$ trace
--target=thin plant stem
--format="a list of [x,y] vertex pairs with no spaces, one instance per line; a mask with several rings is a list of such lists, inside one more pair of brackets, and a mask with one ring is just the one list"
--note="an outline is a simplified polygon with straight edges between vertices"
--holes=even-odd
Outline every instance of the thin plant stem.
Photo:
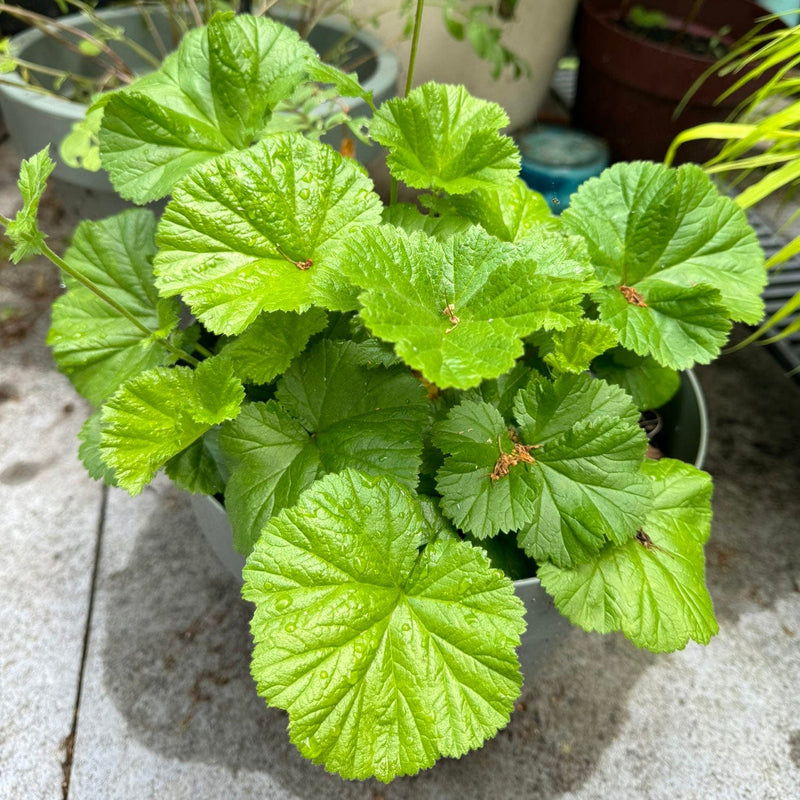
[[678,46],[687,33],[689,27],[694,21],[705,3],[705,0],[694,0],[694,2],[688,13],[684,19],[678,32],[671,42],[671,46]]
[[198,27],[202,27],[203,23],[203,19],[197,6],[194,0],[187,0],[187,4],[189,8],[195,23]]
[[[42,254],[63,272],[73,278],[99,298],[143,333],[157,342],[178,358],[194,366],[200,364],[198,360],[151,330],[98,286],[90,279],[77,270],[51,249],[46,243],[42,242],[40,246]],[[0,222],[6,229],[13,222],[10,218],[0,215]]]
[[166,339],[157,335],[87,277],[73,267],[50,248],[42,242],[42,254],[63,271],[93,293],[142,332],[151,337],[178,358],[185,361],[193,366],[197,366],[200,361],[174,345]]
[[407,77],[404,96],[408,96],[413,85],[413,79],[416,59],[418,51],[419,39],[422,21],[422,17],[424,6],[424,0],[417,0],[417,4],[408,66]]
[[[409,58],[404,96],[407,97],[412,88],[415,65],[418,51],[419,39],[425,0],[417,0],[416,11]],[[392,177],[390,183],[390,205],[395,205],[397,201],[398,189],[397,179]]]
[[76,36],[90,43],[99,49],[109,60],[112,64],[112,68],[119,79],[126,83],[130,82],[134,76],[132,72],[120,57],[105,43],[85,31],[39,14],[9,5],[5,3],[0,3],[0,11],[10,14],[25,21],[29,22],[46,34],[68,47],[75,52],[81,53],[80,49],[54,31],[62,31]]
[[150,11],[145,6],[140,6],[139,10],[144,23],[162,60],[167,56],[167,49],[153,21]]
[[121,37],[117,35],[117,31],[104,20],[103,17],[97,14],[94,8],[81,0],[69,0],[70,4],[83,13],[97,28],[99,32],[103,32],[110,41],[117,41],[125,45],[155,69],[160,67],[161,61],[148,50],[133,39],[128,37],[123,34]]

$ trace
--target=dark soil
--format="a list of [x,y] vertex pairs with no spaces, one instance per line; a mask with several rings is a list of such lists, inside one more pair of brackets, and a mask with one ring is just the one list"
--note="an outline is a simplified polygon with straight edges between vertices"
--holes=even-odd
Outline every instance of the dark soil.
[[681,33],[679,29],[654,26],[643,26],[637,25],[628,20],[618,20],[616,24],[633,35],[655,43],[677,48],[692,56],[709,57],[716,60],[730,52],[730,47],[719,37],[706,37],[687,32]]

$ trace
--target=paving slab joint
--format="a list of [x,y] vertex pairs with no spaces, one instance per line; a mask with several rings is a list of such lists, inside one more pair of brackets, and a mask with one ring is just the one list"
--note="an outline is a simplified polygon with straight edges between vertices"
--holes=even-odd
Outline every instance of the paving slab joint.
[[64,754],[64,759],[62,763],[62,800],[68,800],[70,781],[84,680],[85,671],[91,631],[103,536],[105,528],[106,513],[108,501],[108,486],[103,486],[101,494],[100,505],[96,534],[94,559],[89,590],[89,597],[77,686],[75,696],[75,703],[70,733],[65,737],[63,746]]

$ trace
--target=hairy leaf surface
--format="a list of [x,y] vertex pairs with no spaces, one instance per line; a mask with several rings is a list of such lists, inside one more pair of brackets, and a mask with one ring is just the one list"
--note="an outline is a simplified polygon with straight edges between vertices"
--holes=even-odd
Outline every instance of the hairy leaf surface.
[[443,497],[442,506],[457,526],[483,539],[503,531],[518,530],[519,545],[532,557],[568,566],[591,558],[608,539],[621,542],[633,536],[644,518],[650,497],[649,484],[639,470],[647,440],[638,425],[638,412],[623,391],[583,374],[565,375],[552,382],[543,378],[531,380],[515,397],[514,412],[518,427],[510,432],[496,410],[485,404],[463,403],[450,411],[446,421],[434,427],[434,443],[449,455],[437,475],[437,486]]
[[275,402],[249,404],[238,418],[222,427],[221,446],[232,471],[225,494],[237,547],[246,554],[266,521],[279,510],[294,503],[318,475],[351,467],[370,474],[387,473],[411,489],[416,485],[422,447],[422,431],[428,417],[424,387],[404,369],[366,368],[361,365],[359,347],[355,343],[323,341],[295,361],[278,383]]
[[520,254],[512,244],[502,243],[478,227],[440,242],[420,232],[411,234],[389,226],[365,229],[344,243],[337,268],[362,290],[358,297],[362,304],[361,317],[374,335],[394,343],[396,352],[429,381],[441,387],[468,388],[508,371],[523,351],[521,337],[539,328],[562,329],[576,322],[581,313],[580,302],[585,285],[579,280],[561,279],[538,273],[545,268],[545,259],[535,260],[527,252]]
[[37,218],[39,204],[46,187],[48,178],[56,165],[49,155],[49,147],[46,147],[30,158],[22,161],[20,167],[20,176],[17,184],[23,199],[23,205],[6,229],[6,234],[14,245],[10,257],[12,262],[16,263],[29,256],[41,253],[46,236],[39,228]]
[[265,312],[241,334],[224,345],[220,353],[230,360],[233,365],[235,374],[245,383],[264,384],[271,381],[286,370],[293,359],[304,350],[310,337],[324,329],[327,315],[320,309],[313,308],[302,314],[291,312]]
[[530,189],[521,178],[510,183],[495,187],[478,189],[468,194],[449,197],[437,204],[437,209],[444,215],[448,210],[474,223],[480,225],[488,232],[503,241],[518,242],[542,227],[554,227],[556,222],[544,198],[538,193]]
[[[56,363],[70,379],[78,391],[92,403],[97,406],[117,390],[121,383],[143,371],[167,363],[171,356],[165,347],[124,317],[93,292],[69,276],[64,276],[68,291],[55,301],[47,343],[52,346]],[[178,305],[176,301],[160,299],[154,284],[152,262],[155,251],[155,218],[150,210],[132,209],[97,222],[85,221],[80,224],[64,257],[68,263],[96,285],[109,297],[152,331],[165,338],[177,329],[178,322]]]
[[213,426],[236,416],[245,395],[240,381],[234,377],[230,363],[223,359],[215,358],[202,362],[195,370],[188,367],[158,367],[139,374],[125,382],[103,406],[100,452],[104,463],[114,471],[119,485],[133,495],[137,495],[167,462],[190,445]]
[[338,243],[349,237],[361,226],[379,224],[381,203],[359,166],[326,146],[293,134],[274,135],[243,153],[227,155],[196,170],[179,185],[160,222],[157,239],[160,250],[155,262],[157,284],[163,296],[181,295],[197,317],[214,333],[239,334],[264,311],[301,311],[310,304],[309,284],[316,270],[325,264]]
[[688,288],[655,279],[646,279],[636,289],[645,305],[629,302],[618,288],[604,288],[594,293],[602,321],[616,330],[622,345],[642,356],[650,355],[666,368],[685,369],[696,363],[709,363],[716,357],[727,340],[731,326],[725,308],[721,305],[719,291],[703,284]]
[[305,756],[348,779],[374,776],[383,781],[430,767],[439,756],[460,756],[505,726],[522,682],[515,650],[524,627],[522,603],[514,596],[512,582],[492,567],[481,550],[461,541],[436,541],[418,550],[431,535],[419,504],[406,490],[387,478],[371,478],[349,471],[323,478],[293,506],[268,523],[245,567],[243,596],[256,605],[251,627],[255,643],[252,670],[259,692],[270,705],[288,710],[291,739]]
[[125,198],[142,204],[165,196],[191,168],[229,150],[248,148],[267,122],[272,109],[292,92],[306,73],[308,60],[316,58],[315,52],[290,29],[264,17],[216,15],[205,28],[193,30],[184,37],[177,51],[167,56],[160,69],[142,77],[126,89],[116,92],[106,106],[100,136],[102,162],[117,190]]
[[546,364],[557,373],[580,373],[588,370],[594,358],[617,344],[618,338],[614,330],[605,324],[589,319],[582,319],[574,326],[564,331],[547,333],[547,342],[539,345],[539,352]]
[[658,652],[682,649],[690,639],[705,644],[718,630],[710,597],[705,585],[703,546],[710,532],[711,508],[711,481],[708,475],[685,463],[667,459],[645,462],[644,469],[654,487],[653,509],[648,514],[639,536],[622,544],[608,544],[588,562],[567,570],[548,563],[540,565],[538,575],[545,589],[554,597],[556,605],[572,622],[586,629],[604,632],[620,630],[638,646]]
[[[727,318],[756,324],[764,314],[760,295],[766,281],[761,248],[743,213],[731,199],[721,196],[707,176],[696,165],[685,165],[675,170],[658,164],[636,162],[616,165],[599,177],[584,183],[561,218],[567,229],[586,238],[599,277],[607,288],[599,297],[602,319],[619,331],[621,344],[641,355],[652,355],[666,367],[683,368],[712,360],[725,340]],[[634,289],[645,303],[635,303]],[[626,291],[631,299],[626,303],[620,292]],[[676,345],[667,344],[675,336]]]
[[370,126],[370,135],[389,151],[387,163],[392,175],[412,187],[443,190],[451,194],[464,194],[479,188],[511,183],[516,179],[521,161],[513,139],[498,132],[508,124],[508,117],[499,105],[471,97],[464,87],[427,83],[411,91],[407,97],[388,100],[376,112]]

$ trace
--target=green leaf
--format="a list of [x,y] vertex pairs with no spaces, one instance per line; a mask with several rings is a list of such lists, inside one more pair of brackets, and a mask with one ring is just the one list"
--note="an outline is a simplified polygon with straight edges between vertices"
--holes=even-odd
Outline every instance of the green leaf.
[[[117,390],[121,383],[145,370],[167,363],[171,356],[164,346],[124,317],[93,292],[69,276],[64,276],[68,291],[55,301],[47,343],[52,346],[56,363],[70,379],[78,391],[92,403],[97,406]],[[154,333],[166,338],[177,329],[179,308],[176,300],[160,300],[153,281],[152,260],[155,253],[155,218],[148,209],[133,209],[97,222],[85,221],[80,224],[64,257],[65,261]]]
[[229,150],[248,148],[267,122],[274,106],[290,95],[306,73],[308,61],[316,58],[313,49],[289,28],[263,17],[216,15],[206,27],[187,33],[176,52],[166,57],[160,69],[140,78],[129,87],[116,93],[106,106],[100,137],[102,162],[116,189],[125,198],[142,204],[165,196],[192,167]]
[[87,110],[83,118],[78,120],[72,124],[69,134],[61,140],[58,147],[61,160],[69,166],[75,168],[80,168],[94,173],[101,169],[99,146],[99,133],[106,103],[110,100],[110,94],[100,96],[100,100],[93,103]]
[[245,383],[264,384],[270,382],[287,369],[292,360],[304,350],[311,336],[323,330],[326,324],[326,313],[320,309],[313,308],[302,314],[291,312],[265,312],[239,336],[226,343],[220,350],[220,354],[229,359],[233,365],[235,374]]
[[618,347],[596,358],[592,365],[592,370],[595,375],[611,383],[619,386],[631,395],[638,409],[657,409],[664,405],[673,397],[680,387],[680,375],[674,370],[662,366],[652,358],[639,356],[623,348]]
[[236,334],[241,332],[264,311],[301,311],[310,304],[309,284],[318,268],[326,263],[339,243],[363,225],[379,224],[381,200],[371,191],[372,185],[358,165],[327,147],[294,134],[275,135],[244,152],[224,156],[196,170],[177,187],[159,225],[157,239],[160,249],[155,261],[157,284],[163,296],[180,295],[206,327],[215,333]]
[[360,365],[358,345],[351,342],[322,341],[294,362],[278,383],[275,401],[248,405],[237,419],[223,426],[220,442],[231,472],[225,495],[237,548],[247,554],[266,521],[281,509],[293,504],[318,475],[353,467],[370,474],[387,473],[410,488],[416,485],[422,447],[422,433],[427,420],[427,403],[423,386],[403,369],[368,369]]
[[521,338],[539,328],[564,329],[579,318],[583,286],[579,282],[536,274],[540,265],[507,243],[501,243],[478,227],[441,242],[422,233],[409,234],[389,226],[362,230],[345,242],[335,268],[360,287],[361,317],[374,335],[394,343],[396,352],[412,367],[421,371],[425,378],[440,387],[467,388],[508,371],[523,351]]
[[237,415],[244,396],[242,385],[233,374],[231,365],[227,360],[216,358],[202,362],[196,369],[185,367],[159,367],[140,374],[124,383],[103,407],[100,452],[104,463],[114,471],[119,485],[133,495],[137,495],[166,463],[214,426]]
[[715,359],[727,340],[731,325],[728,319],[728,313],[721,304],[719,291],[709,286],[702,284],[687,288],[655,279],[646,279],[636,288],[640,300],[631,303],[620,289],[604,288],[593,293],[593,299],[597,302],[601,320],[617,331],[621,345],[643,356],[650,355],[666,368],[687,369],[696,363],[708,363]]
[[549,341],[545,347],[540,347],[540,354],[551,369],[558,373],[566,372],[579,373],[588,370],[594,358],[615,346],[618,340],[615,331],[605,324],[589,319],[582,319],[576,325],[561,332],[554,332],[547,334]]
[[101,456],[100,449],[102,426],[101,417],[102,409],[98,409],[87,419],[78,435],[78,439],[81,443],[78,450],[79,457],[91,478],[102,481],[109,486],[118,486],[114,472],[105,464]]
[[512,418],[514,398],[519,390],[525,388],[533,376],[538,374],[523,363],[517,363],[511,370],[495,379],[485,380],[477,388],[468,390],[462,393],[462,400],[483,401],[492,405],[499,411],[503,418],[507,420]]
[[453,215],[449,216],[436,216],[432,214],[423,214],[416,206],[406,203],[399,203],[383,209],[383,222],[402,229],[407,233],[420,231],[441,241],[458,233],[464,233],[470,228],[472,223],[468,220]]
[[[581,186],[561,218],[567,229],[586,238],[598,276],[607,288],[600,296],[602,319],[620,332],[620,343],[642,355],[651,354],[665,366],[684,369],[696,360],[705,363],[716,355],[725,339],[723,321],[728,318],[756,324],[764,314],[760,295],[766,281],[763,257],[758,241],[744,214],[731,199],[722,196],[699,167],[689,164],[674,170],[659,164],[636,162],[617,165]],[[637,306],[631,288],[644,298],[647,306]],[[630,308],[625,310],[621,291],[628,291]]]
[[349,465],[367,472],[386,472],[410,487],[416,486],[422,429],[427,420],[428,409],[425,389],[419,381],[402,368],[383,368],[367,369],[360,365],[358,347],[355,343],[322,341],[294,363],[277,384],[276,399],[314,436],[325,471],[338,471]]
[[226,483],[223,475],[222,458],[219,449],[217,428],[213,428],[167,462],[165,466],[165,472],[180,489],[195,494],[217,495],[224,492]]
[[38,227],[37,214],[40,201],[46,187],[48,178],[56,163],[49,157],[49,145],[30,158],[21,162],[18,187],[23,199],[24,205],[7,227],[6,234],[15,246],[10,256],[12,262],[17,263],[29,256],[41,253],[46,236]]
[[544,198],[538,193],[530,189],[520,178],[511,183],[497,187],[477,189],[469,194],[444,198],[435,207],[444,215],[448,210],[481,226],[488,232],[503,241],[518,242],[542,226],[553,227],[557,224]]
[[500,184],[512,183],[518,175],[520,162],[519,153],[512,139],[498,132],[510,121],[500,106],[470,96],[464,87],[427,83],[411,91],[407,97],[388,100],[376,112],[370,125],[370,136],[389,150],[387,164],[393,176],[416,188],[443,190],[451,194],[464,194],[480,188],[490,188]]
[[520,464],[507,470],[503,478],[495,471],[502,455],[514,453],[515,443],[509,433],[508,426],[495,408],[485,403],[466,401],[451,410],[445,420],[434,427],[434,444],[446,453],[451,454],[437,474],[437,488],[442,496],[441,507],[457,527],[481,539],[496,535],[500,531],[517,530],[531,521],[539,485],[537,476]]
[[481,538],[517,529],[519,543],[531,557],[568,566],[589,559],[601,548],[607,538],[619,542],[633,536],[649,506],[650,486],[639,469],[648,441],[638,425],[638,412],[623,391],[584,374],[563,376],[552,382],[543,378],[532,379],[516,396],[514,412],[518,425],[517,432],[507,431],[504,419],[489,405],[466,402],[450,411],[447,420],[434,428],[434,442],[449,455],[437,475],[437,487],[443,496],[442,507],[459,527]]
[[708,475],[683,462],[664,459],[645,463],[643,467],[654,488],[653,506],[638,537],[623,544],[609,544],[589,562],[570,569],[563,569],[551,564],[540,564],[538,575],[544,587],[554,598],[557,608],[574,623],[586,629],[604,632],[620,630],[638,646],[658,652],[682,649],[690,639],[705,644],[718,630],[710,597],[705,585],[703,546],[710,532],[711,508],[711,481]]
[[269,522],[245,566],[243,596],[256,605],[251,627],[255,642],[252,669],[259,693],[271,705],[288,710],[290,737],[303,755],[350,780],[376,776],[381,782],[428,767],[440,756],[457,757],[481,744],[506,724],[522,683],[515,650],[524,627],[522,603],[514,596],[512,582],[490,566],[484,553],[463,541],[438,541],[419,551],[427,526],[418,502],[395,482],[348,472],[321,479],[297,504]]
[[226,507],[231,525],[236,549],[243,554],[249,553],[266,522],[279,510],[294,504],[302,492],[312,484],[320,472],[320,455],[308,432],[273,399],[265,403],[250,403],[243,406],[241,413],[236,419],[222,426],[220,437],[220,446],[230,473],[225,492]]
[[373,110],[373,92],[365,90],[359,83],[356,75],[352,73],[346,73],[335,67],[318,60],[311,60],[307,66],[308,78],[313,81],[326,84],[333,84],[341,98],[362,98]]

